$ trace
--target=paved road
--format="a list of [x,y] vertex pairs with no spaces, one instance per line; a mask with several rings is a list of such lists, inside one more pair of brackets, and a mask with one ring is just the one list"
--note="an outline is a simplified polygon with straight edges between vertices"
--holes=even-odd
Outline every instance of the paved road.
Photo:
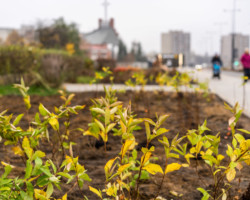
[[[243,90],[245,89],[245,96],[244,111],[246,115],[250,116],[250,81],[245,84],[245,88],[242,85],[242,73],[238,72],[222,71],[220,80],[216,79],[212,79],[212,73],[211,69],[204,69],[200,71],[194,70],[190,68],[184,68],[180,71],[189,71],[189,72],[193,71],[195,73],[189,73],[196,78],[202,82],[207,80],[209,83],[210,90],[218,95],[227,102],[233,106],[237,101],[243,109]],[[65,89],[70,92],[76,92],[99,91],[103,91],[103,84],[95,84],[91,85],[87,84],[64,84]],[[173,89],[165,86],[163,87],[155,85],[148,85],[143,88],[147,91],[160,90],[166,91],[170,91]],[[117,84],[113,86],[114,89],[141,90],[141,85],[134,88],[126,86],[122,84]],[[110,87],[110,84],[105,84],[104,87]]]
[[[245,114],[249,116],[250,118],[250,81],[248,81],[245,85],[245,86],[242,85],[243,81],[242,78],[243,74],[241,72],[223,71],[221,73],[221,78],[220,80],[216,78],[212,79],[212,70],[208,68],[209,69],[204,69],[199,71],[188,68],[185,68],[184,71],[195,71],[193,75],[196,79],[197,77],[199,81],[204,81],[208,80],[209,82],[209,86],[210,90],[218,95],[230,104],[233,105],[237,102],[239,103],[244,110]],[[243,95],[245,89],[245,102],[243,102]]]

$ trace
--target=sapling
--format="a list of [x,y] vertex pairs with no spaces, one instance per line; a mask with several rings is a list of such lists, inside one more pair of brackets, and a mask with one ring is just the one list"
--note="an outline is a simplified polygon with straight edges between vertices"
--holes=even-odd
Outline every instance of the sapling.
[[[220,134],[215,135],[209,135],[205,134],[205,131],[208,130],[205,123],[196,131],[189,132],[187,136],[193,147],[190,150],[190,155],[197,157],[199,153],[202,158],[209,167],[213,178],[213,186],[211,190],[206,190],[203,188],[198,188],[199,191],[203,193],[203,199],[210,199],[216,200],[221,198],[226,200],[231,188],[230,182],[234,180],[236,176],[236,168],[240,171],[243,167],[242,162],[246,162],[249,166],[250,154],[250,139],[246,140],[242,135],[236,132],[235,127],[237,123],[242,112],[238,103],[232,108],[226,104],[225,105],[226,109],[230,110],[234,114],[229,120],[229,125],[231,129],[232,133],[232,143],[227,145],[227,149],[226,153],[228,157],[229,161],[227,161],[224,155],[220,154],[219,150],[220,138]],[[250,132],[240,129],[238,130],[249,134]],[[227,164],[223,164],[224,159]]]
[[[6,115],[5,111],[0,114],[0,139],[3,140],[5,145],[12,145],[12,151],[23,160],[24,170],[18,177],[12,178],[8,177],[15,166],[12,165],[3,161],[1,163],[4,167],[4,173],[0,178],[0,199],[49,199],[53,197],[54,187],[60,188],[61,180],[62,176],[68,179],[68,183],[73,182],[75,179],[77,184],[73,184],[72,188],[78,185],[80,192],[84,181],[91,181],[86,172],[83,165],[78,164],[77,159],[73,158],[72,142],[69,142],[68,152],[65,151],[67,149],[63,143],[62,138],[66,138],[69,134],[69,123],[67,120],[65,125],[66,129],[65,134],[62,134],[59,128],[59,120],[69,116],[72,113],[77,115],[77,111],[83,109],[85,106],[74,106],[70,107],[69,105],[74,95],[69,95],[68,97],[64,96],[65,103],[58,108],[55,108],[55,114],[47,109],[41,104],[39,106],[39,111],[31,121],[29,121],[29,127],[25,129],[19,126],[19,122],[22,120],[23,114],[18,115],[14,120],[12,119],[13,115]],[[65,161],[62,155],[62,161],[51,160],[51,156],[42,151],[40,145],[43,139],[47,139],[47,141],[51,143],[48,130],[50,126],[58,134],[61,147],[61,152],[66,156]],[[30,98],[28,94],[28,88],[26,88],[23,81],[22,81],[21,85],[16,85],[20,90],[24,98],[24,100],[27,110],[31,107],[30,102]],[[67,191],[65,195],[63,195],[63,199],[67,199]],[[61,168],[66,165],[64,170]],[[74,170],[75,174],[71,174]],[[43,119],[40,118],[42,115]]]

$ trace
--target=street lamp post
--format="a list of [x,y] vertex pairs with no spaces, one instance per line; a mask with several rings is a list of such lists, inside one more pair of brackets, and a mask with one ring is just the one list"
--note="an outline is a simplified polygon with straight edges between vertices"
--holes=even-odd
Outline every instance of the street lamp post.
[[233,9],[231,10],[226,10],[224,11],[228,11],[232,12],[232,32],[231,36],[232,34],[231,43],[231,69],[234,69],[234,64],[236,51],[235,46],[235,29],[236,19],[235,21],[236,13],[237,11],[241,11],[239,10],[237,10],[236,7],[236,0],[233,0]]

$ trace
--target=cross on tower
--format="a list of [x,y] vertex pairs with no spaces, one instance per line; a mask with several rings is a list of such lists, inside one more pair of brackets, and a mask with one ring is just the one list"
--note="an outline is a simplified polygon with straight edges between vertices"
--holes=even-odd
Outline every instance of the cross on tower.
[[104,7],[104,21],[107,22],[108,21],[107,16],[108,12],[107,14],[108,10],[108,6],[110,5],[108,1],[106,0],[104,0],[104,3],[102,4]]

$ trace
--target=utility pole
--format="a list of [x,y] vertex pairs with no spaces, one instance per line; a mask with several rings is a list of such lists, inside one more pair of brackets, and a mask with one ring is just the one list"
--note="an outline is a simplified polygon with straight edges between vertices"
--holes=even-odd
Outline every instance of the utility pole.
[[233,0],[233,9],[231,10],[226,10],[224,11],[228,11],[232,13],[232,31],[231,38],[232,36],[231,41],[231,50],[232,48],[231,53],[231,69],[234,69],[234,65],[235,57],[236,57],[235,55],[236,51],[235,46],[235,33],[236,19],[235,21],[236,13],[237,11],[241,11],[239,10],[237,10],[236,7],[236,0]]

